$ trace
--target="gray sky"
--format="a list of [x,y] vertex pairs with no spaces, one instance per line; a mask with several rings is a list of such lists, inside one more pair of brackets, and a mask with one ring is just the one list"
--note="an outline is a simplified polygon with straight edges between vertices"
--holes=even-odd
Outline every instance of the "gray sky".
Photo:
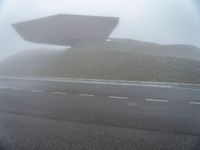
[[23,40],[15,31],[10,24],[14,23],[61,13],[89,15],[112,16],[120,17],[120,23],[111,36],[113,37],[128,38],[139,40],[161,43],[162,44],[179,44],[179,43],[195,45],[200,47],[200,4],[199,0],[0,0],[0,51],[1,49],[0,58],[1,58],[25,49],[49,47],[49,46],[30,43]]

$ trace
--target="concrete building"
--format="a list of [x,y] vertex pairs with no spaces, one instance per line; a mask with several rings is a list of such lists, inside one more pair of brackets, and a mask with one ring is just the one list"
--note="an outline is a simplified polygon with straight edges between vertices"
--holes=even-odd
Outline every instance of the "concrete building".
[[119,18],[113,17],[88,16],[79,15],[57,14],[59,15],[50,16],[38,19],[12,24],[15,29],[21,36],[24,40],[37,43],[48,44],[67,46],[73,46],[83,41],[102,40],[106,40],[110,35],[117,25],[119,21]]

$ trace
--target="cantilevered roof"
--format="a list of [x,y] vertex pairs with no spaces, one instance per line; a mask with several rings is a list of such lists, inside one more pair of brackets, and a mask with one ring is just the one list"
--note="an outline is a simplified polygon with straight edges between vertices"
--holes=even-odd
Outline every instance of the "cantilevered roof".
[[38,19],[13,24],[13,26],[16,30],[22,37],[23,39],[31,42],[47,44],[62,45],[67,45],[72,46],[78,42],[86,40],[98,40],[107,39],[114,29],[118,23],[120,18],[112,17],[89,16],[78,15],[58,14],[59,15],[50,16]]

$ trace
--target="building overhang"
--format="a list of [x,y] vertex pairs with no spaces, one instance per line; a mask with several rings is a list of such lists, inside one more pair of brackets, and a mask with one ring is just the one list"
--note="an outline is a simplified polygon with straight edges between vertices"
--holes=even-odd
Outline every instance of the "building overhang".
[[117,25],[119,21],[119,18],[115,17],[109,17],[91,16],[75,15],[61,14],[57,14],[59,15],[50,16],[42,18],[32,20],[13,24],[13,26],[15,29],[21,36],[24,40],[36,43],[48,44],[59,45],[68,46],[72,46],[81,41],[94,40],[106,40],[110,35],[113,31]]

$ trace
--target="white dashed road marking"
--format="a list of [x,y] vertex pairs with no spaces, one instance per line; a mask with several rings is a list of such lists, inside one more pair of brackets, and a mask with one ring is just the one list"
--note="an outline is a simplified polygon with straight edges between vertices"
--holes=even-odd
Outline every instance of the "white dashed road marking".
[[165,100],[157,99],[145,99],[146,101],[159,102],[169,102],[169,100]]
[[200,105],[200,102],[188,102],[191,104],[196,105]]
[[68,93],[60,92],[52,92],[53,94],[57,94],[64,95]]
[[44,91],[40,90],[30,90],[33,92],[42,93]]
[[114,96],[109,96],[109,98],[116,99],[130,99],[128,97],[124,97]]
[[[165,102],[165,103],[169,102],[169,100],[163,99],[147,99],[149,98],[145,99],[146,101],[153,102]],[[128,97],[112,96],[108,96],[109,98],[114,99],[125,99],[123,100],[127,99],[126,100],[130,98]],[[96,95],[91,94],[87,94],[81,93],[83,94],[78,94],[79,96],[83,96],[92,97]],[[194,105],[200,105],[200,102],[196,101],[197,102],[193,101],[190,101],[192,102],[188,102],[189,104]],[[53,94],[57,94],[64,95],[68,93],[63,92],[50,92]],[[43,92],[43,91],[39,89],[34,89],[30,91],[34,92],[41,93]],[[11,88],[14,90],[18,91],[22,91],[25,89],[17,88]],[[134,103],[128,103],[128,105],[133,106],[137,105]],[[2,88],[1,86],[0,88]]]
[[88,94],[79,94],[79,96],[86,96],[91,97],[96,95]]
[[23,91],[24,89],[17,88],[13,88],[13,90],[19,91]]

